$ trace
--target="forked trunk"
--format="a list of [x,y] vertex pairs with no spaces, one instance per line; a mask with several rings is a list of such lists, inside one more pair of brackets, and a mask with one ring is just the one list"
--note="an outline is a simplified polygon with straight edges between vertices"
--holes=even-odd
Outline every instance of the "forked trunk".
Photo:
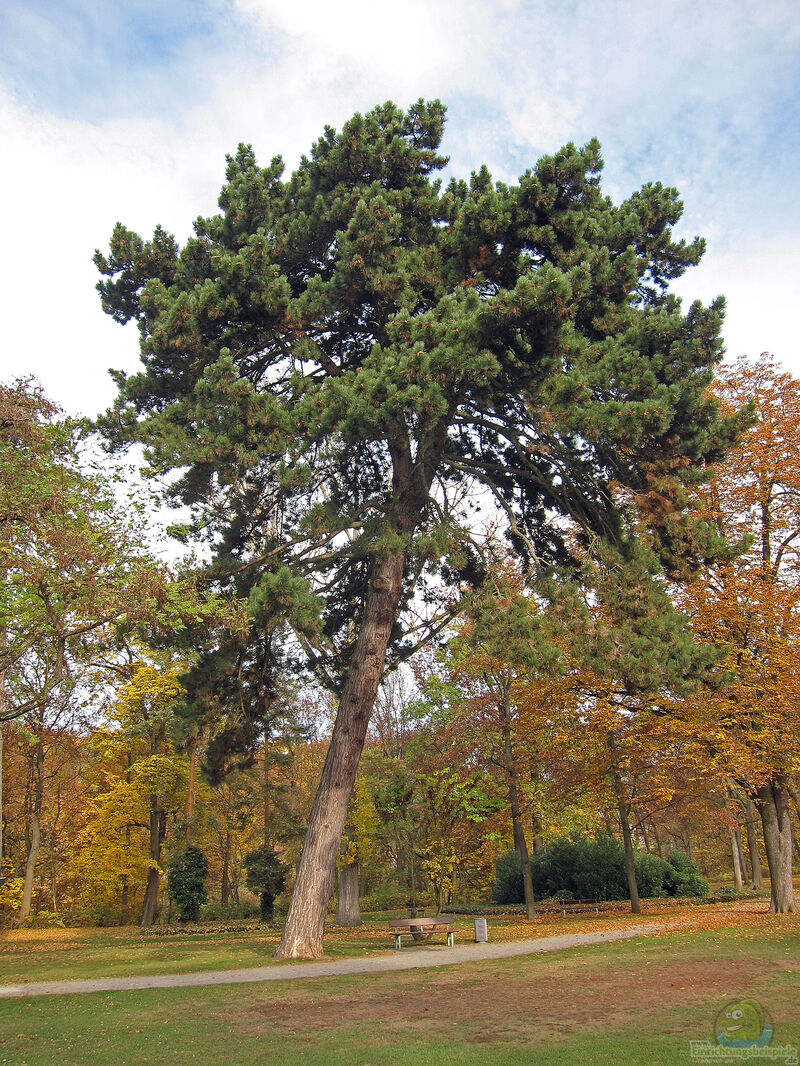
[[356,927],[362,924],[359,903],[359,872],[357,863],[349,863],[340,869],[338,877],[337,909],[336,920],[338,925],[348,927]]
[[329,748],[311,815],[283,937],[275,956],[281,958],[321,958],[326,907],[331,894],[338,852],[369,721],[384,668],[389,641],[400,601],[405,560],[403,554],[393,554],[375,562],[365,600],[363,619],[350,667],[343,688]]
[[771,882],[771,892],[770,913],[796,913],[798,909],[792,880],[792,826],[788,803],[788,792],[783,778],[778,777],[757,789],[755,804],[761,816],[766,853]]

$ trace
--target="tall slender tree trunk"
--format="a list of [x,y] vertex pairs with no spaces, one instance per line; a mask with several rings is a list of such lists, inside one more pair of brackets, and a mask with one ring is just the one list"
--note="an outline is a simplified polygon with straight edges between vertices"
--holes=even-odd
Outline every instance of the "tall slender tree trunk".
[[356,927],[362,924],[359,903],[359,873],[358,862],[344,864],[339,871],[338,878],[337,907],[336,920],[339,925],[347,927]]
[[632,833],[629,818],[629,808],[624,783],[620,774],[616,757],[616,743],[612,733],[608,735],[608,745],[611,755],[611,774],[617,802],[620,826],[623,838],[625,861],[625,868],[632,913],[636,914],[640,913],[641,909],[638,886],[636,878]]
[[518,771],[514,755],[511,731],[511,715],[508,686],[505,685],[499,706],[504,750],[504,761],[508,785],[508,797],[512,820],[512,828],[515,848],[520,857],[522,873],[524,899],[527,919],[535,918],[534,896],[529,854],[523,824],[518,785]]
[[185,838],[187,846],[191,843],[191,838],[192,824],[194,815],[195,793],[196,757],[197,747],[197,736],[192,736],[189,741],[189,765],[187,799],[186,826]]
[[154,923],[158,908],[158,893],[159,889],[161,848],[166,822],[165,813],[159,809],[157,794],[151,794],[149,823],[150,843],[149,851],[150,855],[150,862],[140,924],[142,928],[148,928]]
[[540,813],[534,810],[531,815],[532,841],[532,853],[536,854],[544,849],[543,825]]
[[230,896],[230,873],[229,875],[232,841],[232,835],[229,829],[226,833],[223,860],[221,886],[221,904],[223,908],[228,907]]
[[43,738],[40,730],[38,732],[33,759],[33,793],[32,797],[30,831],[22,900],[20,910],[17,916],[17,924],[21,925],[29,915],[31,907],[34,877],[41,841],[41,814],[43,795],[43,769],[44,761]]
[[658,857],[663,860],[664,858],[662,845],[660,836],[655,822],[651,820],[651,824],[657,851]]
[[3,792],[4,744],[4,738],[5,722],[2,716],[4,708],[4,694],[3,690],[4,680],[3,675],[0,671],[0,882],[2,884],[4,852],[3,848],[4,826]]
[[798,909],[792,878],[792,828],[786,784],[782,777],[778,776],[756,790],[755,805],[761,817],[765,846],[771,882],[771,892],[770,913],[796,913]]
[[729,832],[731,846],[734,886],[738,891],[742,891],[744,886],[743,879],[741,849],[739,835],[736,829],[730,825]]
[[[128,872],[121,874],[122,893],[121,897],[120,925],[125,926],[130,923],[130,880]],[[126,865],[129,860],[131,840],[131,827],[128,823],[125,828],[125,847]],[[126,781],[129,785],[131,779],[132,754],[129,750],[127,757]]]
[[280,958],[318,958],[322,956],[322,942],[327,904],[331,893],[337,855],[369,721],[384,668],[389,641],[400,603],[405,560],[404,554],[392,554],[376,560],[372,568],[365,600],[364,614],[349,670],[344,683],[332,736],[311,816],[282,940],[275,954]]
[[755,824],[757,812],[750,796],[746,796],[745,819],[745,824],[752,879],[752,885],[754,889],[759,890],[763,889],[763,878],[761,866],[761,860]]
[[270,813],[270,804],[269,789],[270,785],[269,776],[269,728],[265,723],[264,732],[264,747],[263,770],[263,841],[264,845],[269,845]]

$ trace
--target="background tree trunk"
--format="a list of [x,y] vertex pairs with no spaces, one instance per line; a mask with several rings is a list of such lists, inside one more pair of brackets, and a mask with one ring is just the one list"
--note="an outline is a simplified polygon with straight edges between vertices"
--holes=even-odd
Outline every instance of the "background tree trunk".
[[742,891],[744,886],[741,859],[741,849],[737,831],[733,826],[729,826],[729,833],[731,845],[733,874],[734,886],[738,891]]
[[41,814],[43,795],[43,772],[44,758],[43,739],[38,730],[33,756],[33,787],[30,828],[22,901],[16,920],[18,925],[22,925],[30,913],[35,869],[39,854],[41,839]]
[[223,908],[228,907],[230,895],[230,885],[229,874],[232,840],[232,835],[230,830],[226,831],[221,884],[221,904]]
[[349,863],[342,866],[338,875],[337,911],[336,920],[339,925],[347,927],[356,927],[362,924],[359,903],[359,874],[358,863]]
[[754,889],[759,890],[763,889],[763,878],[761,866],[761,858],[759,850],[755,824],[757,812],[750,796],[746,796],[745,823],[752,878],[752,885]]
[[504,747],[504,762],[508,784],[508,796],[512,819],[514,845],[520,857],[521,863],[524,897],[527,918],[532,920],[535,916],[534,896],[529,854],[523,826],[518,786],[518,774],[513,750],[511,732],[511,718],[508,688],[505,689],[500,706],[501,725]]
[[788,793],[782,778],[777,778],[757,789],[755,804],[761,816],[768,865],[771,883],[770,913],[796,913],[798,908],[793,886],[792,871],[792,827],[788,803]]
[[369,721],[384,668],[389,641],[400,601],[405,563],[405,555],[395,554],[376,561],[373,566],[365,599],[364,615],[349,671],[344,684],[331,740],[310,819],[282,941],[276,952],[278,958],[318,958],[322,956],[322,942],[326,910],[331,891],[339,847]]
[[166,814],[159,810],[157,796],[152,794],[151,799],[150,820],[150,855],[151,865],[149,869],[141,919],[141,928],[151,927],[157,916],[161,849],[166,827]]
[[632,913],[638,914],[641,910],[638,887],[635,871],[634,853],[627,798],[624,783],[618,769],[616,757],[616,745],[613,735],[609,733],[608,740],[608,745],[611,756],[611,765],[610,770],[617,802],[619,819],[624,844],[626,877],[627,879]]

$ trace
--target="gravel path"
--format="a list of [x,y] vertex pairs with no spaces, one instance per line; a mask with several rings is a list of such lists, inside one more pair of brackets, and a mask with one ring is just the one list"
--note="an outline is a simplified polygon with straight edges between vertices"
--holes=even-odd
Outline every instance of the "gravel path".
[[257,968],[176,974],[29,983],[13,985],[0,985],[0,999],[36,996],[102,992],[114,992],[144,989],[208,986],[335,976],[345,974],[375,973],[452,965],[467,962],[515,957],[643,936],[663,930],[666,926],[660,923],[589,933],[567,934],[536,939],[503,943],[467,944],[450,947],[435,945],[414,946],[388,954],[323,962],[291,963],[274,964]]

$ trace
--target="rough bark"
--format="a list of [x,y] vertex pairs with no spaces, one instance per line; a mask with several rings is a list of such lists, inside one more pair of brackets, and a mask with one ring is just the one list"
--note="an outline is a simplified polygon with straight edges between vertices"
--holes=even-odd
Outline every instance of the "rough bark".
[[500,704],[501,726],[504,749],[503,754],[508,786],[508,799],[511,813],[514,845],[520,857],[522,872],[524,898],[527,919],[535,918],[534,896],[529,854],[523,826],[518,784],[518,771],[514,755],[511,731],[511,716],[508,691],[506,687]]
[[16,918],[17,924],[22,925],[31,910],[34,875],[40,849],[41,837],[40,823],[43,794],[43,775],[44,757],[43,742],[40,734],[37,740],[33,757],[33,775],[32,786],[33,790],[31,810],[30,829],[22,900],[20,910]]
[[349,863],[341,867],[338,876],[337,908],[336,919],[338,925],[349,927],[356,927],[362,924],[359,903],[359,872],[357,863]]
[[283,937],[275,956],[281,958],[318,958],[322,956],[322,941],[326,909],[331,892],[337,855],[369,721],[383,671],[390,637],[400,603],[405,557],[399,553],[376,560],[370,576],[361,628],[343,689],[330,744],[312,811]]
[[755,805],[761,817],[768,865],[771,883],[770,913],[797,913],[798,908],[793,886],[792,871],[792,826],[788,802],[788,792],[785,781],[779,776],[756,790]]

